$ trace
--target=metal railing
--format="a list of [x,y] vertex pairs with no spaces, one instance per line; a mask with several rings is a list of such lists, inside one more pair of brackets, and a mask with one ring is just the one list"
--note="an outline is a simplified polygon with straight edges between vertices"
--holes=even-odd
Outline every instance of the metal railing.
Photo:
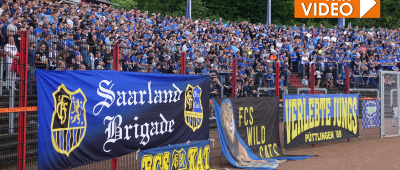
[[380,98],[380,94],[378,89],[350,89],[352,88],[349,89],[351,93],[352,91],[357,92],[377,92],[377,98]]
[[[300,91],[303,90],[307,90],[307,91],[312,89],[310,88],[298,88],[297,90],[297,94],[300,94]],[[326,95],[327,93],[327,89],[323,88],[314,88],[314,90],[320,91],[324,91]]]
[[260,91],[277,90],[273,87],[259,87],[257,88],[258,94],[257,92],[257,97],[259,97]]

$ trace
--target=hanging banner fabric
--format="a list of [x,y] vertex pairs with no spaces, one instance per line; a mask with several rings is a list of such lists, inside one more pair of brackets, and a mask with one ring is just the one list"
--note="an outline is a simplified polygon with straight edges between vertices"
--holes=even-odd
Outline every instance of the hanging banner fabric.
[[279,135],[279,98],[276,97],[272,98],[229,98],[225,99],[217,98],[213,98],[213,104],[216,116],[219,136],[223,153],[232,165],[239,168],[254,169],[274,169],[280,165],[278,164],[284,162],[287,160],[298,160],[306,158],[311,156],[284,156],[281,151]]
[[206,140],[202,141],[194,142],[173,145],[150,149],[144,150],[139,151],[140,160],[140,164],[141,170],[184,170],[189,169],[193,170],[197,169],[208,170],[213,170],[210,165],[210,140]]
[[381,108],[380,107],[380,100],[363,100],[362,107],[362,128],[367,128],[380,127],[380,118],[381,120],[380,112]]
[[283,111],[284,121],[284,147],[289,148],[332,141],[353,138],[359,136],[358,119],[358,94],[330,94],[328,95],[284,95],[283,99],[284,105]]
[[209,76],[157,74],[109,71],[57,71],[37,70],[38,108],[38,169],[65,169],[113,158],[141,149],[152,148],[198,140],[206,140],[209,136],[209,90],[210,80]]

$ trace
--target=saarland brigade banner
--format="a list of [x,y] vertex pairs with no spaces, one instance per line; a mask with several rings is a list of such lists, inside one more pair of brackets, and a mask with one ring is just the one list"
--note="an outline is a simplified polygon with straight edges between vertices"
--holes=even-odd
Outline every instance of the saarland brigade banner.
[[358,119],[358,94],[330,94],[328,95],[284,95],[283,99],[284,105],[284,147],[289,148],[332,141],[353,138],[359,136]]
[[210,165],[210,140],[200,141],[173,145],[156,148],[149,149],[145,150],[140,150],[139,154],[140,158],[140,164],[141,170],[193,170],[197,169],[206,170],[213,170]]
[[228,98],[224,99],[218,98],[213,98],[213,104],[217,120],[218,132],[220,138],[221,146],[223,153],[231,164],[238,168],[255,169],[274,169],[281,163],[287,160],[297,160],[304,159],[311,156],[286,156],[282,154],[281,150],[279,134],[279,100],[278,96],[273,98]]
[[38,168],[42,170],[51,169],[65,169],[104,160],[111,159],[141,149],[152,148],[198,140],[206,140],[209,136],[209,90],[210,80],[209,76],[135,73],[131,72],[101,71],[57,71],[37,70],[38,108]]

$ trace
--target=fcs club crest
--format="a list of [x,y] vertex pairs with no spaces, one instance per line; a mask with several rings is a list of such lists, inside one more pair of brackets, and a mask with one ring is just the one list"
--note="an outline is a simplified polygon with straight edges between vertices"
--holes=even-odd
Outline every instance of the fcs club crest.
[[86,113],[85,106],[87,99],[86,97],[80,88],[76,91],[72,92],[67,89],[63,83],[58,88],[53,94],[54,104],[54,111],[52,116],[51,129],[51,133],[52,143],[55,150],[60,153],[68,156],[73,150],[79,146],[85,135],[87,125],[86,120]]
[[190,85],[188,85],[186,90],[185,93],[185,108],[184,112],[185,120],[186,124],[194,131],[195,131],[201,127],[203,119],[203,110],[201,102],[201,96],[202,90],[198,85],[194,87]]

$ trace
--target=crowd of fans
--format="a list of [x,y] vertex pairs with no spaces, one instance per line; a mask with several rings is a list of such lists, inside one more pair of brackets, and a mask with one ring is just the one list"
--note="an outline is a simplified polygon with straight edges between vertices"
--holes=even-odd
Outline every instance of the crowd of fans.
[[[181,52],[185,52],[187,60],[186,74],[211,75],[211,93],[218,93],[223,88],[225,94],[230,95],[232,84],[232,60],[237,59],[238,96],[257,96],[257,87],[273,87],[277,83],[284,94],[288,94],[287,83],[292,72],[302,73],[302,87],[309,87],[309,76],[315,76],[317,88],[325,87],[329,90],[336,86],[345,91],[345,70],[349,67],[352,86],[376,88],[379,83],[377,77],[380,70],[390,70],[399,71],[399,62],[400,29],[366,28],[325,27],[321,24],[317,27],[303,25],[290,27],[246,22],[222,22],[222,18],[211,20],[204,20],[179,16],[170,16],[153,12],[119,9],[103,4],[74,5],[55,3],[47,3],[36,0],[29,1],[21,0],[0,1],[0,46],[6,55],[4,62],[6,78],[6,88],[14,87],[18,74],[18,67],[13,66],[19,61],[20,31],[27,31],[29,38],[29,79],[28,92],[32,93],[32,81],[35,75],[35,69],[62,70],[112,70],[113,46],[119,44],[120,71],[179,74],[181,70]],[[279,69],[279,82],[276,82],[275,73],[278,64]],[[268,90],[268,97],[275,94],[273,90]],[[392,84],[388,76],[384,83]],[[311,67],[315,70],[314,75],[310,75]]]

